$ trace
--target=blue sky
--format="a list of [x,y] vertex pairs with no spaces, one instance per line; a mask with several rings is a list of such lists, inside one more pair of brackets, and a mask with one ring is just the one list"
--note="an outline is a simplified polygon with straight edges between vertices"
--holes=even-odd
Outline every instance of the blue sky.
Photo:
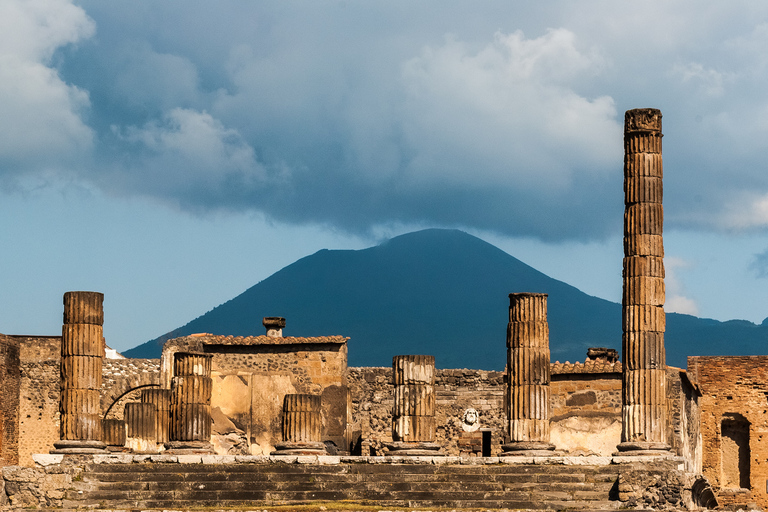
[[122,351],[188,322],[301,257],[323,248],[362,249],[390,236],[425,227],[456,227],[477,235],[544,272],[599,297],[621,300],[622,124],[626,109],[651,106],[663,110],[667,309],[723,320],[736,318],[759,322],[768,316],[768,41],[768,7],[760,2],[546,2],[402,2],[390,1],[250,2],[6,0],[0,4],[0,333],[55,334],[60,330],[62,293],[80,289],[104,291],[107,343]]

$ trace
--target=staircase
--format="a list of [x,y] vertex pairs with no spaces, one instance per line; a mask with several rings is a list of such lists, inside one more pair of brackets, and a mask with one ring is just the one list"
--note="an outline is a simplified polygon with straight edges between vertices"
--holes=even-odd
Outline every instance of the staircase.
[[551,510],[577,509],[582,510],[612,510],[618,508],[616,482],[621,468],[617,465],[592,466],[533,464],[436,464],[345,462],[333,464],[299,464],[272,461],[259,463],[195,464],[149,462],[122,464],[86,464],[78,490],[69,490],[63,508],[160,509],[218,508],[346,501],[358,504],[391,507],[477,508]]

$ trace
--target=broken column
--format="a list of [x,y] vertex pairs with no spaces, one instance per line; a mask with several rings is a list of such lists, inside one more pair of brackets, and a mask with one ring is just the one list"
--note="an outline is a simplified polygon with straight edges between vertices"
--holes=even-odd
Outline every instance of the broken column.
[[547,294],[527,293],[510,293],[509,321],[507,333],[508,427],[509,441],[502,446],[504,455],[543,456],[553,455],[554,445],[549,442],[550,436],[549,408],[550,394],[550,366],[549,333],[547,317]]
[[419,355],[402,355],[393,357],[393,373],[394,395],[392,436],[393,442],[386,445],[389,455],[442,455],[441,446],[435,442],[436,423],[435,418],[435,356]]
[[104,419],[102,422],[102,432],[103,440],[106,445],[107,450],[114,452],[117,451],[123,451],[126,441],[126,425],[124,420],[120,419]]
[[168,389],[150,388],[141,390],[141,402],[144,403],[152,404],[156,412],[156,438],[158,444],[164,444],[170,440],[169,434],[170,430],[170,397],[171,391]]
[[102,453],[106,446],[102,440],[100,409],[100,393],[102,381],[102,367],[104,354],[103,321],[103,294],[98,292],[77,291],[65,293],[63,298],[64,308],[61,349],[60,441],[54,443],[54,453]]
[[156,429],[157,412],[153,404],[147,403],[138,403],[134,402],[125,404],[124,415],[125,421],[127,428],[126,447],[136,453],[158,453]]
[[622,319],[623,331],[622,441],[618,446],[619,453],[636,455],[665,453],[670,448],[666,442],[666,388],[664,287],[663,210],[662,202],[663,188],[661,113],[656,109],[636,109],[625,112],[624,144],[625,148],[624,171],[625,204]]
[[174,375],[171,386],[170,413],[170,439],[166,444],[169,453],[206,453],[214,451],[210,442],[212,421],[211,416],[211,398],[212,390],[211,367],[212,355],[208,354],[192,352],[175,352],[174,357]]
[[284,396],[282,418],[282,428],[283,442],[276,445],[276,451],[272,451],[272,455],[327,455],[326,446],[322,441],[321,432],[321,396],[306,394],[289,394]]

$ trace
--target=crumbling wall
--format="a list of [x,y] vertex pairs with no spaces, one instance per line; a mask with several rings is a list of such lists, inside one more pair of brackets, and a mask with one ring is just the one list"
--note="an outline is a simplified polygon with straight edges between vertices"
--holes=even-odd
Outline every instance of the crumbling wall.
[[19,407],[19,464],[23,466],[33,466],[32,454],[47,453],[53,448],[53,443],[60,439],[59,424],[61,336],[18,336],[20,368]]
[[[617,362],[607,370],[619,368],[619,372],[591,373],[594,369],[591,365],[552,365],[551,404],[551,440],[558,449],[580,454],[611,455],[620,441],[621,425],[621,379],[620,366]],[[470,437],[463,427],[464,414],[470,407],[478,412],[477,433],[486,430],[491,432],[490,456],[499,455],[506,430],[505,390],[505,372],[461,369],[437,369],[436,374],[436,439],[450,455],[466,454],[467,449],[462,446],[462,439]],[[349,369],[349,384],[352,396],[352,414],[354,429],[360,439],[360,452],[364,455],[383,454],[383,445],[391,441],[391,430],[393,399],[392,371],[390,367],[356,367]],[[472,454],[480,455],[479,449]]]
[[668,402],[667,441],[676,453],[684,458],[686,471],[693,474],[702,474],[702,443],[700,423],[701,417],[699,400],[701,395],[697,386],[690,381],[686,372],[678,368],[668,367],[667,374],[667,392]]
[[695,356],[688,358],[688,376],[698,386],[701,393],[700,397],[702,450],[702,472],[711,484],[721,506],[746,506],[753,502],[764,508],[768,505],[766,486],[768,479],[768,356],[725,356],[719,357]]
[[166,388],[170,387],[173,355],[178,351],[198,351],[213,355],[212,364],[213,393],[211,400],[212,415],[214,420],[212,441],[218,454],[232,454],[245,452],[255,455],[268,455],[282,439],[281,422],[283,399],[286,394],[322,394],[323,441],[345,453],[349,446],[347,423],[348,416],[347,361],[347,338],[340,336],[314,337],[276,337],[262,336],[240,337],[200,334],[170,340],[164,345],[160,369],[160,384]]
[[160,380],[160,359],[104,359],[102,372],[101,411],[102,417],[112,419],[122,419],[125,403],[140,401],[140,390],[147,387],[158,387]]
[[19,400],[20,376],[19,343],[17,338],[0,334],[0,388],[2,392],[0,402],[0,466],[18,464],[19,454],[18,450]]
[[593,454],[608,456],[614,452],[621,439],[621,386],[621,371],[608,373],[593,373],[580,371],[578,363],[571,368],[564,364],[554,363],[551,384],[550,440],[558,450],[564,450],[576,454]]

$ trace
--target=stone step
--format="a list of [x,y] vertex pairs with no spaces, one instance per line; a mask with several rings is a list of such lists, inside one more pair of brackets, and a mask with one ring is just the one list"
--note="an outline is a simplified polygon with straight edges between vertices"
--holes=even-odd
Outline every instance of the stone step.
[[69,503],[90,507],[106,504],[112,509],[175,509],[210,507],[220,509],[228,507],[310,503],[343,500],[386,507],[508,508],[550,510],[578,509],[611,510],[618,508],[619,501],[610,501],[618,474],[617,468],[545,465],[518,466],[513,465],[349,464],[318,465],[273,463],[267,464],[203,464],[136,463],[130,464],[91,464],[83,474],[84,492],[72,491],[68,494]]

